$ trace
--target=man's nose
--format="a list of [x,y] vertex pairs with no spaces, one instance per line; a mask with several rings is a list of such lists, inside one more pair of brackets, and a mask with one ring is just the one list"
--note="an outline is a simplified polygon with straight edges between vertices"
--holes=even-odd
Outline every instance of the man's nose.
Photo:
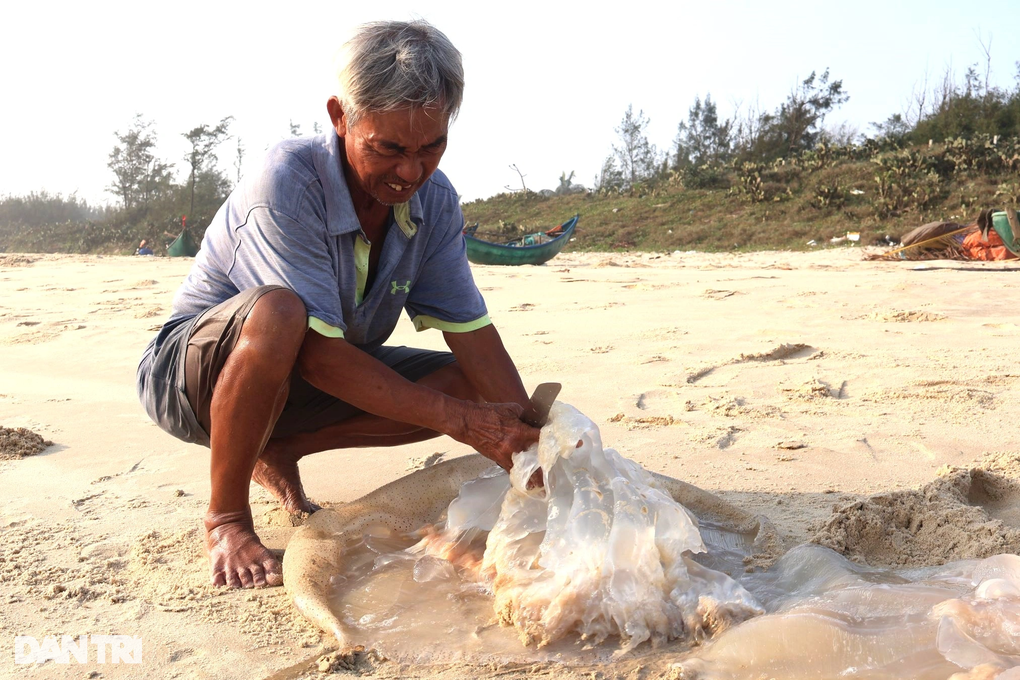
[[421,177],[423,170],[422,164],[416,156],[409,156],[401,159],[396,168],[396,175],[403,181],[412,184],[418,181]]

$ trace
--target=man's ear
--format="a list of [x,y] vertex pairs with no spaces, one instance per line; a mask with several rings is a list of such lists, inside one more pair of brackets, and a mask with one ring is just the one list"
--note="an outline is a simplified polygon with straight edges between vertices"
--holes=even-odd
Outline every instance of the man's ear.
[[327,102],[327,109],[334,129],[339,137],[344,138],[347,134],[347,119],[343,111],[342,104],[337,96],[331,96]]

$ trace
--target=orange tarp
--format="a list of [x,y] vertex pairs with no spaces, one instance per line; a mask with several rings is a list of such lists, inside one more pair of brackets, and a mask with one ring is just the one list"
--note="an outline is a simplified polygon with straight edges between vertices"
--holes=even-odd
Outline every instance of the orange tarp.
[[977,230],[967,235],[962,244],[962,249],[970,259],[975,260],[994,261],[1015,259],[1018,257],[1007,249],[999,235],[994,230],[988,229],[986,241],[981,231]]

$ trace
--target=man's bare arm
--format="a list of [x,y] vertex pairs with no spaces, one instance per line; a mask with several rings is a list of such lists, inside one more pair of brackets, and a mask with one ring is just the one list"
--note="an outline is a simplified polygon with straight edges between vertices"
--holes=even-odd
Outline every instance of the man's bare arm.
[[486,401],[498,403],[516,403],[526,408],[529,402],[529,398],[515,365],[507,352],[495,327],[490,324],[474,331],[463,333],[444,332],[444,339],[457,359],[459,365],[471,384]]
[[378,360],[342,339],[325,337],[314,331],[308,331],[296,363],[301,376],[315,387],[365,411],[390,420],[408,423],[444,434],[470,446],[507,469],[512,465],[511,456],[537,439],[537,432],[519,421],[521,408],[516,401],[510,404],[480,404],[461,400],[407,380]]

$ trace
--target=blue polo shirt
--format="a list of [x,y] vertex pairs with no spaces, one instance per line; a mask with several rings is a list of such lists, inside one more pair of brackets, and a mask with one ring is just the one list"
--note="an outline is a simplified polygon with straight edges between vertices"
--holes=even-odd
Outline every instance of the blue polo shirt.
[[272,284],[285,286],[296,293],[306,305],[310,327],[323,335],[342,338],[369,351],[383,344],[393,331],[403,308],[419,331],[431,327],[452,332],[467,332],[490,324],[484,302],[472,278],[462,231],[464,221],[455,189],[438,169],[407,203],[394,205],[372,287],[366,290],[370,244],[358,220],[342,170],[339,138],[332,129],[322,136],[283,141],[270,151],[261,170],[236,188],[219,210],[207,230],[193,268],[174,298],[172,315],[166,327],[179,324],[251,287]]

